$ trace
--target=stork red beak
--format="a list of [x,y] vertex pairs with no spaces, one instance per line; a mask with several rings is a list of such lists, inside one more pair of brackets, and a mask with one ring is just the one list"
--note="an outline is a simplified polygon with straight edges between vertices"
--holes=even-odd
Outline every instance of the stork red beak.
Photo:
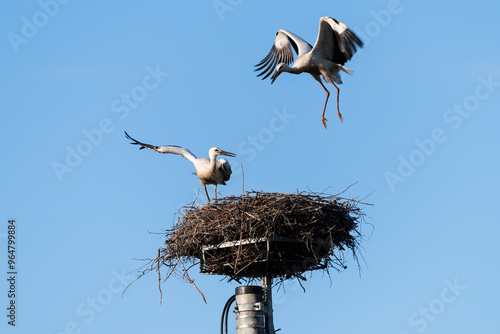
[[221,153],[219,154],[232,157],[236,157],[236,154],[232,153],[227,151],[221,150]]
[[273,84],[276,79],[280,74],[282,72],[275,71],[272,77],[271,78],[271,84]]

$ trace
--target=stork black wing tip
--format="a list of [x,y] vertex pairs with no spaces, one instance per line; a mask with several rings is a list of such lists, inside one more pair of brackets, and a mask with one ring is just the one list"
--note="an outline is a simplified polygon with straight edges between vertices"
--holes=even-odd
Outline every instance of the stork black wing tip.
[[124,132],[127,139],[134,140],[125,130]]

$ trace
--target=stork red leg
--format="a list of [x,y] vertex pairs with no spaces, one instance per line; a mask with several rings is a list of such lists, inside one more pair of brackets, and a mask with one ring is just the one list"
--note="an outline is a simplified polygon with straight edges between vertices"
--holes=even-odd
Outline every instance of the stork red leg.
[[215,190],[214,201],[217,202],[217,184],[215,184],[214,187]]
[[322,80],[318,80],[318,81],[324,89],[326,93],[326,98],[324,107],[323,112],[321,118],[321,120],[326,130],[327,127],[327,125],[326,123],[327,119],[324,116],[326,109],[327,104],[330,94],[330,92],[328,90],[321,81]]
[[204,186],[205,193],[207,197],[207,204],[211,203],[210,202],[210,200],[206,187],[206,185],[202,185]]
[[340,90],[334,82],[332,80],[332,84],[335,86],[337,93],[337,112],[338,116],[342,123],[343,123],[343,118],[339,110],[339,92]]

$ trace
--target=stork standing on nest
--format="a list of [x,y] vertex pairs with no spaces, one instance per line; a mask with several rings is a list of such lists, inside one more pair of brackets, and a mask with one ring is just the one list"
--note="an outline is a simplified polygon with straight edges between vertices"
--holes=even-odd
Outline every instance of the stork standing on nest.
[[229,180],[232,172],[231,167],[228,161],[224,159],[215,160],[218,155],[223,155],[231,157],[237,156],[233,153],[222,150],[216,147],[212,147],[209,151],[209,158],[198,158],[186,148],[172,145],[162,146],[156,146],[143,143],[138,141],[133,138],[125,131],[126,138],[132,141],[132,145],[141,145],[140,150],[145,148],[160,153],[169,153],[181,155],[194,164],[196,171],[195,176],[196,174],[204,188],[207,199],[207,205],[211,202],[206,187],[207,184],[213,184],[215,189],[215,201],[217,201],[217,184],[227,185],[225,182]]
[[[330,82],[335,86],[337,94],[337,114],[342,123],[344,121],[339,109],[339,89],[336,84],[341,84],[340,70],[352,75],[352,70],[343,66],[347,61],[351,59],[357,48],[356,45],[362,47],[363,43],[343,22],[329,17],[321,17],[320,22],[318,36],[315,45],[312,46],[300,37],[286,30],[281,29],[277,32],[274,44],[267,56],[257,65],[259,67],[254,71],[262,71],[258,76],[265,75],[262,79],[265,79],[272,73],[275,66],[276,68],[271,78],[271,85],[282,72],[286,72],[296,74],[306,72],[312,75],[321,85],[326,93],[326,99],[321,119],[325,129],[327,120],[324,116],[328,100],[330,93],[321,80],[321,75],[326,83]],[[292,47],[293,47],[298,56],[292,67],[288,66],[293,62],[294,58]]]

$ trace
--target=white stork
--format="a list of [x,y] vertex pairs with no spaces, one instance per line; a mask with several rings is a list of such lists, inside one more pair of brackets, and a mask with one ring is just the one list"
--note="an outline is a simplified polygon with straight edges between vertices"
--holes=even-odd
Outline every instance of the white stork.
[[215,201],[217,201],[217,185],[219,184],[226,185],[226,181],[228,181],[232,172],[230,164],[224,159],[215,160],[218,155],[223,155],[233,157],[237,156],[234,154],[220,149],[216,147],[212,147],[209,151],[209,158],[198,158],[186,148],[172,145],[160,146],[149,145],[138,141],[133,138],[125,131],[126,138],[132,141],[131,144],[136,145],[141,145],[140,150],[145,148],[163,154],[168,153],[181,155],[194,164],[196,171],[195,176],[196,174],[204,188],[207,199],[207,204],[211,202],[206,187],[207,184],[213,184],[215,188]]
[[[298,36],[286,30],[282,29],[277,32],[274,44],[267,56],[257,65],[258,68],[254,71],[262,71],[258,76],[265,75],[262,79],[265,79],[275,70],[271,78],[271,84],[275,81],[278,76],[283,72],[298,74],[306,72],[312,75],[321,85],[326,93],[326,98],[321,120],[326,129],[326,119],[324,116],[328,100],[330,93],[321,81],[321,75],[326,83],[330,82],[335,86],[337,93],[337,113],[342,123],[344,121],[339,109],[339,89],[335,83],[341,84],[342,82],[339,72],[341,70],[351,75],[353,71],[343,66],[347,61],[351,59],[357,48],[356,45],[362,47],[363,43],[343,22],[329,17],[321,17],[320,22],[318,36],[314,47]],[[288,66],[293,62],[294,58],[292,46],[298,56],[292,67]]]

